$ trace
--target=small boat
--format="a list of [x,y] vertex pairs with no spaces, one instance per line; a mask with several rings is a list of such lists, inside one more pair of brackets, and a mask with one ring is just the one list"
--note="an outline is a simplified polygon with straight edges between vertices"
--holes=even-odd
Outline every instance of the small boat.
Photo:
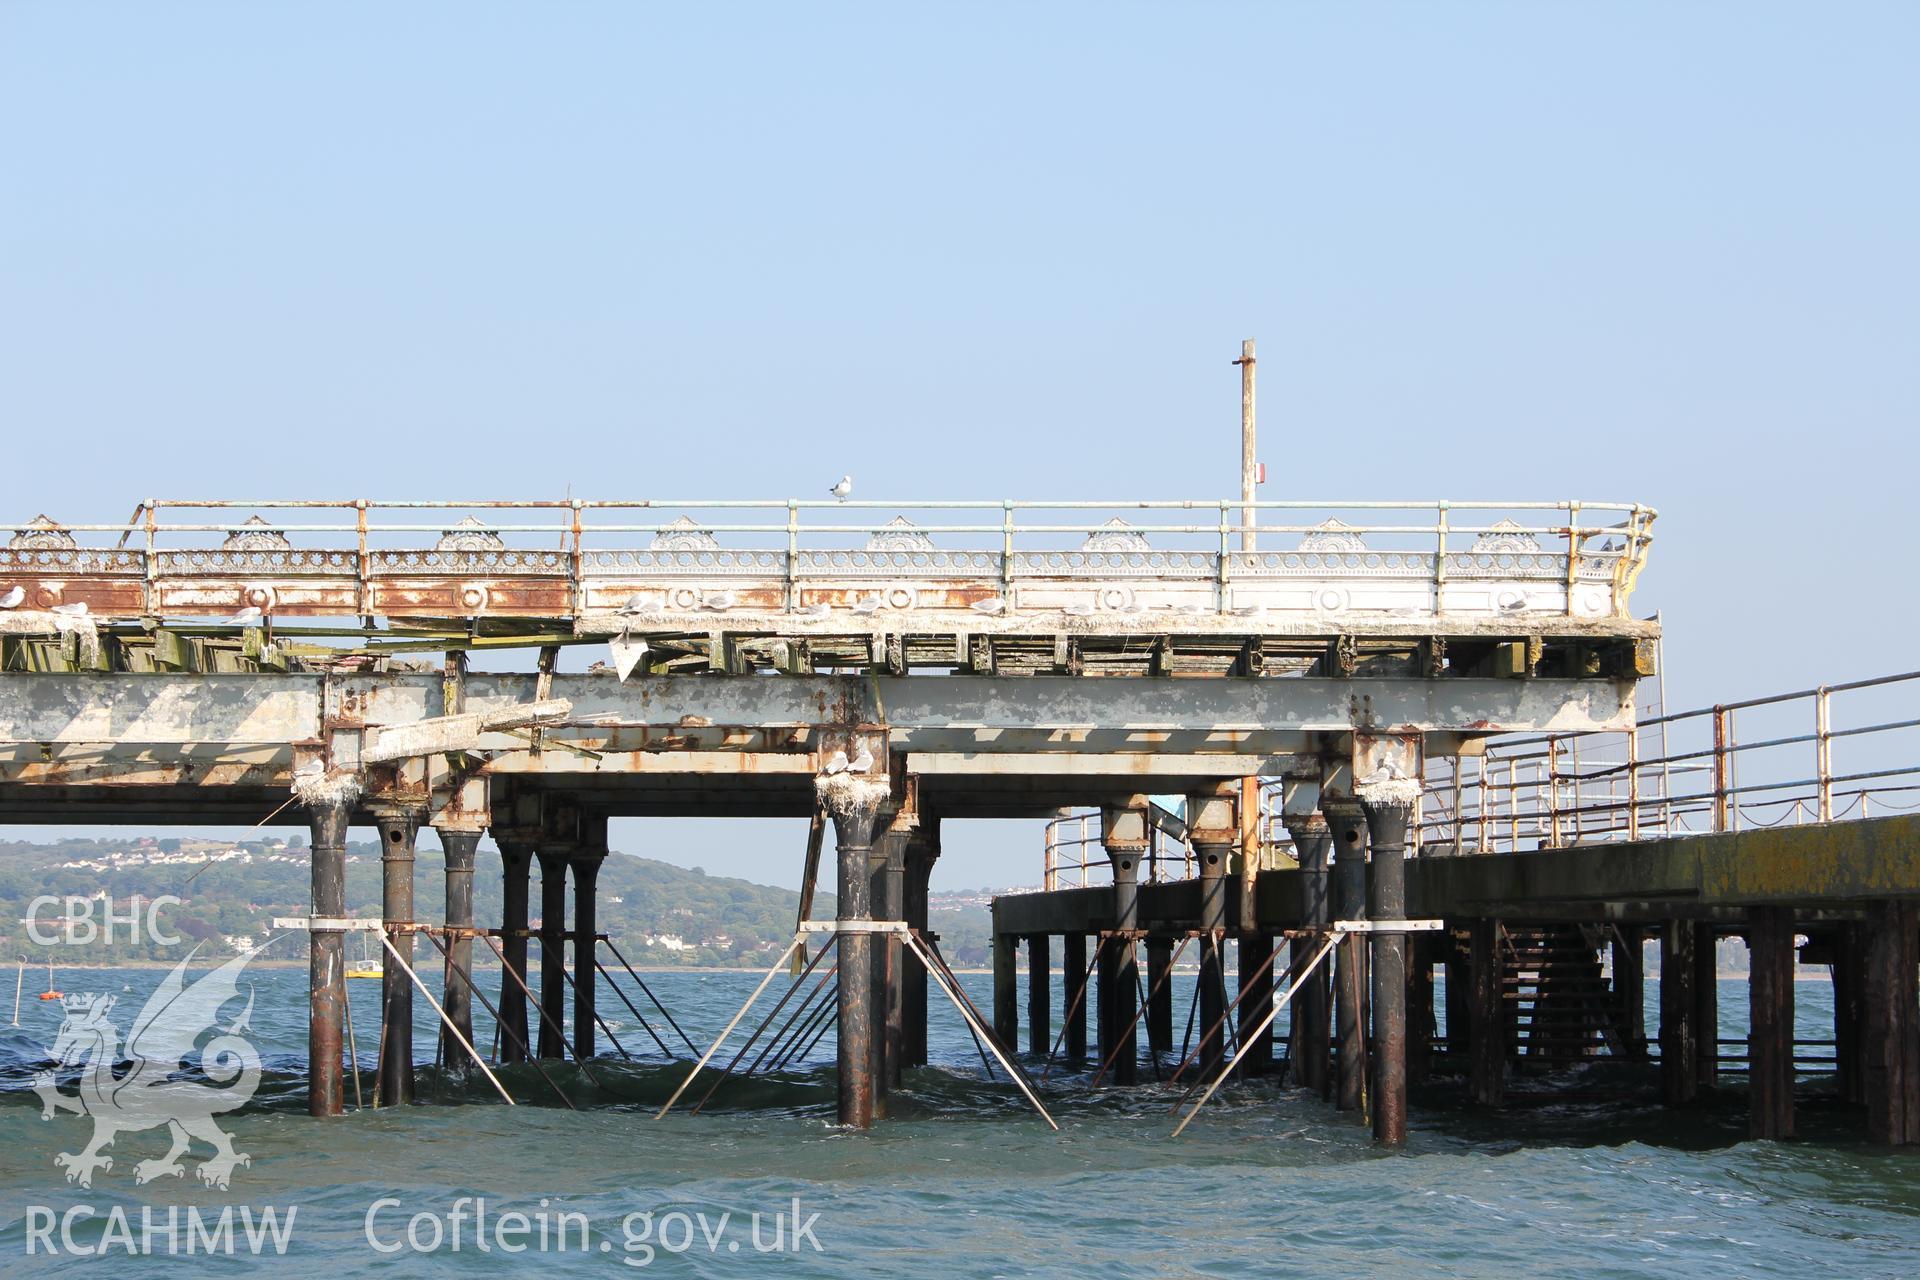
[[384,965],[378,961],[373,962],[350,965],[346,970],[345,976],[349,979],[371,979],[376,980],[384,977]]

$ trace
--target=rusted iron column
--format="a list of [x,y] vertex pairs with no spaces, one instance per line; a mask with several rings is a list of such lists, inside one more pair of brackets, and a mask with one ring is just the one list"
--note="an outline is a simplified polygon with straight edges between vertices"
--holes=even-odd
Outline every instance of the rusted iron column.
[[1086,954],[1087,937],[1078,931],[1063,935],[1063,1005],[1065,1020],[1062,1050],[1065,1061],[1076,1064],[1084,1063],[1087,1055],[1086,1023],[1088,1014],[1085,987],[1088,966]]
[[465,1071],[471,1067],[471,1059],[454,1031],[473,1044],[471,974],[473,914],[473,880],[479,831],[438,829],[445,859],[445,917],[447,954],[441,1005],[451,1026],[442,1024],[440,1049],[442,1062]]
[[1666,922],[1662,935],[1660,983],[1661,1014],[1660,1018],[1661,1072],[1664,1100],[1668,1106],[1683,1106],[1696,1100],[1699,1084],[1699,1027],[1695,1021],[1697,1005],[1694,989],[1697,974],[1694,952],[1697,931],[1692,921],[1674,919]]
[[1498,921],[1478,918],[1470,923],[1471,1014],[1469,1088],[1474,1103],[1495,1108],[1502,1103],[1507,1057],[1501,957],[1498,942]]
[[1786,1139],[1794,1136],[1794,990],[1794,921],[1791,907],[1750,907],[1748,921],[1751,960],[1749,988],[1750,1005],[1749,1071],[1750,1135],[1757,1139]]
[[[1311,940],[1290,944],[1291,984],[1302,984],[1290,1005],[1292,1036],[1289,1058],[1295,1085],[1328,1094],[1331,1022],[1329,968],[1323,963],[1302,979],[1300,972],[1317,948]],[[1328,858],[1332,835],[1325,817],[1316,811],[1301,813],[1287,812],[1284,819],[1298,856],[1301,892],[1300,919],[1304,927],[1311,928],[1331,923]],[[1318,786],[1306,802],[1318,804]]]
[[1639,925],[1624,924],[1616,926],[1611,945],[1611,964],[1616,1015],[1615,1020],[1624,1056],[1633,1061],[1644,1061],[1646,1057],[1644,959],[1645,929]]
[[[876,1014],[872,998],[872,933],[866,928],[872,920],[870,852],[875,823],[891,792],[886,779],[842,772],[815,778],[818,797],[835,827],[837,846],[837,922],[840,927],[837,977],[838,1118],[842,1124],[861,1129],[872,1127],[876,1113],[876,1083],[874,1077]],[[997,993],[1002,939],[996,935],[995,949]]]
[[541,964],[540,1004],[542,1012],[537,1047],[538,1056],[543,1059],[559,1059],[566,1053],[562,1033],[567,991],[567,976],[565,972],[565,950],[567,899],[566,874],[570,850],[568,845],[546,837],[537,852],[541,873],[541,923],[539,931]]
[[[1363,1008],[1366,958],[1362,938],[1351,934],[1342,938],[1335,949],[1334,989],[1336,1057],[1335,1103],[1340,1110],[1359,1110],[1363,1105],[1367,1073],[1366,1020]],[[1363,809],[1351,801],[1327,801],[1324,810],[1332,836],[1332,909],[1335,920],[1355,920],[1365,915],[1366,855],[1366,823]]]
[[1238,831],[1237,801],[1240,783],[1235,782],[1187,796],[1188,835],[1194,846],[1200,874],[1200,954],[1197,1067],[1202,1078],[1212,1078],[1224,1061],[1225,1028],[1222,1022],[1226,1011],[1223,948],[1227,922],[1226,873]]
[[1132,1086],[1138,1079],[1137,993],[1139,984],[1136,938],[1139,928],[1138,887],[1140,863],[1148,848],[1149,834],[1146,797],[1137,795],[1126,804],[1102,808],[1102,844],[1111,864],[1113,933],[1104,941],[1111,961],[1102,968],[1101,1000],[1103,1020],[1101,1063],[1112,1060],[1111,1077],[1115,1085]]
[[1710,921],[1693,922],[1694,938],[1693,946],[1694,976],[1692,987],[1694,1006],[1692,1021],[1695,1030],[1696,1046],[1695,1061],[1697,1087],[1714,1088],[1718,1083],[1719,1037],[1718,1001],[1717,929]]
[[503,880],[502,949],[506,969],[496,1006],[502,1026],[499,1052],[502,1063],[518,1063],[526,1058],[528,1015],[526,995],[520,985],[526,980],[528,968],[528,932],[530,913],[530,870],[537,842],[537,832],[495,826],[492,833],[501,855]]
[[1864,1082],[1867,1099],[1869,1140],[1882,1145],[1920,1145],[1920,988],[1916,984],[1920,969],[1920,906],[1910,903],[1883,901],[1869,904],[1865,927],[1865,970]]
[[1164,937],[1151,937],[1146,940],[1148,1004],[1146,1019],[1150,1052],[1156,1055],[1172,1052],[1173,1044],[1173,1004],[1171,976],[1173,941]]
[[309,1113],[315,1116],[339,1115],[344,1111],[343,1066],[344,1000],[345,843],[351,815],[361,788],[351,775],[332,777],[317,773],[296,776],[295,795],[307,808],[310,826],[311,879],[309,925]]
[[580,822],[580,842],[571,863],[574,882],[573,965],[574,1014],[573,1041],[576,1061],[596,1056],[597,878],[608,852],[606,816],[582,814]]
[[1051,1049],[1050,979],[1050,936],[1045,934],[1030,934],[1026,939],[1028,959],[1028,1009],[1029,1053],[1043,1058]]
[[[373,814],[382,842],[382,924],[388,941],[410,966],[414,960],[414,899],[415,841],[423,813],[418,807],[373,805]],[[376,1092],[382,1106],[404,1105],[414,1100],[413,1037],[413,985],[406,973],[383,956],[382,989],[382,1024],[378,1059]]]
[[1406,932],[1405,850],[1412,809],[1420,794],[1420,784],[1414,778],[1392,777],[1363,783],[1358,787],[1368,824],[1371,856],[1368,917],[1375,929],[1371,936],[1373,1055],[1372,1127],[1375,1140],[1388,1147],[1404,1144],[1407,1127],[1407,976],[1408,940]]
[[[929,928],[929,892],[932,870],[939,853],[939,818],[923,811],[918,828],[909,836],[905,851],[905,887],[906,919],[909,926],[931,940],[936,940]],[[928,977],[924,963],[911,950],[903,956],[903,1058],[905,1066],[923,1066],[927,1064]]]

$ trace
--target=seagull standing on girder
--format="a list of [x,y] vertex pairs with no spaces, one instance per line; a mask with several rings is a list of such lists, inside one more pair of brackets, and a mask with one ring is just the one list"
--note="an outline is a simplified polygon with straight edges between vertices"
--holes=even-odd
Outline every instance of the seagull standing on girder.
[[843,475],[838,482],[831,487],[829,491],[836,499],[843,502],[850,496],[852,489],[852,480],[850,475]]

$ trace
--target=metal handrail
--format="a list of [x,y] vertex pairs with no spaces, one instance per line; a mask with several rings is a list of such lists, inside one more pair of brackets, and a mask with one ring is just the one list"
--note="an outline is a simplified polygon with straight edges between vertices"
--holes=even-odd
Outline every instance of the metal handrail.
[[[1896,737],[1920,729],[1920,716],[1888,716],[1881,700],[1854,710],[1860,723],[1835,723],[1835,694],[1903,687],[1920,699],[1920,672],[1903,672],[1645,718],[1632,733],[1588,736],[1534,735],[1492,741],[1480,757],[1432,761],[1428,771],[1428,813],[1420,828],[1425,846],[1482,853],[1851,820],[1920,807],[1891,797],[1920,794],[1920,751]],[[1810,729],[1782,726],[1749,741],[1740,739],[1740,712],[1800,716]],[[1703,734],[1705,743],[1669,743],[1673,730]],[[1850,743],[1856,758],[1836,766],[1835,743]],[[1657,749],[1642,752],[1643,739]]]

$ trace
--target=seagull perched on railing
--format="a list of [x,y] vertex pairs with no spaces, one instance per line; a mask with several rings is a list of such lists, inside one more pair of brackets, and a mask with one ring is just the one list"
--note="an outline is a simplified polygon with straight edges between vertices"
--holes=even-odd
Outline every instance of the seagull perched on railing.
[[843,475],[838,482],[829,489],[830,494],[840,501],[844,501],[850,496],[852,489],[852,481],[850,475]]
[[89,611],[88,605],[84,600],[72,603],[51,605],[51,612],[68,617],[85,617]]
[[22,603],[25,597],[24,588],[16,584],[6,592],[4,596],[0,596],[0,608],[12,610]]
[[969,607],[973,610],[985,614],[999,614],[1004,612],[1007,606],[1004,598],[996,596],[971,602]]
[[853,602],[850,606],[852,612],[859,615],[870,615],[878,612],[882,602],[878,596],[869,596]]
[[242,609],[227,619],[223,625],[231,626],[250,627],[260,623],[264,612],[259,606],[249,606]]

